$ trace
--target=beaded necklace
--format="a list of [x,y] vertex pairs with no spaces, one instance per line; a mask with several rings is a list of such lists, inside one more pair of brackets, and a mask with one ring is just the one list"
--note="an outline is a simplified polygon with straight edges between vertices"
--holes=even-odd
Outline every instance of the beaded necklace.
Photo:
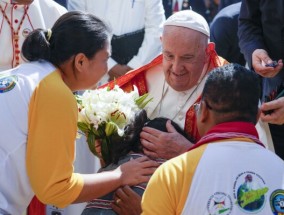
[[[0,4],[0,9],[2,13],[4,18],[7,22],[10,27],[12,34],[12,39],[13,53],[15,53],[15,56],[13,56],[12,66],[13,68],[14,62],[14,58],[15,60],[15,66],[18,66],[20,62],[20,55],[19,38],[19,32],[25,19],[26,18],[29,6],[30,5],[26,5],[24,8],[24,13],[20,21],[17,29],[15,30],[5,11]],[[7,3],[5,8],[6,10],[7,5]],[[2,30],[2,24],[1,26],[1,30]],[[1,34],[1,31],[0,32]]]

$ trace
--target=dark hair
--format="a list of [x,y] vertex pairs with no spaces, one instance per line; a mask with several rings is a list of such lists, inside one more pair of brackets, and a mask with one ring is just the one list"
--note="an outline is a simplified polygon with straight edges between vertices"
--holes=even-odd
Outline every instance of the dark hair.
[[221,118],[225,121],[244,121],[256,123],[257,119],[258,106],[261,90],[259,79],[257,75],[253,72],[238,64],[228,64],[226,65],[215,69],[210,72],[205,84],[202,95],[202,99],[207,103],[207,106],[217,113],[222,114]]
[[22,48],[23,57],[30,61],[43,60],[49,61],[55,65],[58,66],[70,58],[70,57],[79,53],[84,53],[88,58],[92,58],[98,51],[104,48],[107,40],[110,36],[110,29],[102,20],[91,14],[79,11],[72,11],[61,16],[55,23],[51,30],[51,36],[49,35],[47,30],[37,29],[30,33],[24,42]]
[[[135,118],[133,122],[128,125],[125,129],[125,133],[123,137],[117,137],[112,139],[111,142],[112,146],[111,147],[112,151],[111,152],[111,159],[112,159],[110,163],[112,163],[116,164],[120,158],[121,158],[126,155],[131,151],[136,152],[134,153],[139,153],[143,152],[142,147],[142,145],[140,141],[140,134],[144,126],[152,127],[161,131],[167,132],[166,123],[169,119],[168,118],[160,117],[152,119],[153,120],[148,119],[147,114],[145,110],[141,110],[135,114]],[[178,124],[171,120],[171,123],[177,131],[178,132],[191,141],[193,141],[192,140],[185,131],[180,128]]]

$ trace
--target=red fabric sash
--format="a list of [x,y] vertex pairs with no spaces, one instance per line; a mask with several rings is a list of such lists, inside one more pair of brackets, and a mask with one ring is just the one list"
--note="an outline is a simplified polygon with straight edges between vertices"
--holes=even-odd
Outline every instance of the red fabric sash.
[[123,89],[123,90],[128,92],[133,90],[133,85],[137,86],[140,95],[142,95],[148,92],[148,88],[146,83],[145,72],[149,69],[158,65],[162,63],[162,59],[163,59],[162,55],[159,55],[152,61],[150,63],[135,70],[133,70],[122,76],[104,85],[100,86],[100,88],[109,87],[110,87],[111,90],[115,85],[117,85]]
[[187,151],[189,151],[194,149],[204,144],[205,144],[217,141],[236,138],[244,138],[249,139],[254,142],[264,147],[266,147],[260,142],[257,131],[254,124],[253,123],[243,122],[227,122],[225,123],[221,123],[217,125],[216,125],[207,132],[205,136],[204,136],[192,147]]

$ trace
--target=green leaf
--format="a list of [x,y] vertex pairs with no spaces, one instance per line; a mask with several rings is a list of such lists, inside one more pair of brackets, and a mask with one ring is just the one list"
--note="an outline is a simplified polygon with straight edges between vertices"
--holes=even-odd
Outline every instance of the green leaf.
[[105,132],[105,128],[106,124],[105,122],[102,122],[96,131],[95,127],[94,129],[93,127],[92,130],[96,135],[98,138],[102,138],[106,136]]
[[86,133],[90,130],[87,124],[83,122],[78,122],[77,125],[80,130],[84,133]]
[[135,98],[135,102],[140,109],[143,109],[149,102],[153,100],[153,98],[151,98],[147,100],[146,100],[149,94],[147,93],[145,93],[145,94],[141,96],[136,99]]
[[100,138],[101,136],[101,135],[98,130],[96,130],[92,125],[91,130],[91,131],[95,134],[96,138]]
[[102,141],[101,148],[102,158],[107,166],[109,164],[111,163],[111,157],[110,153],[111,153],[110,151],[111,145],[110,145],[111,143],[107,137],[105,138],[103,138]]
[[75,98],[78,104],[81,105],[82,105],[82,96],[80,95],[75,95]]
[[91,132],[89,132],[87,136],[87,142],[90,150],[93,154],[99,158],[100,158],[100,156],[97,152],[95,146],[95,141],[96,139],[95,134],[94,134]]

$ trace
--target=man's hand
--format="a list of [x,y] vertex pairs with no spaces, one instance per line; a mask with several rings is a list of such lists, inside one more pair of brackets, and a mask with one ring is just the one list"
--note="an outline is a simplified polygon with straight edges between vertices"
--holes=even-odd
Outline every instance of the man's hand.
[[114,79],[119,77],[125,74],[129,71],[133,69],[131,68],[130,67],[126,65],[116,64],[113,68],[112,66],[112,70],[111,68],[108,73],[109,77],[109,81],[115,80]]
[[124,186],[126,187],[120,188],[115,192],[114,203],[112,204],[112,208],[117,214],[122,215],[138,215],[142,213],[141,202],[141,196],[139,195],[135,192],[128,186]]
[[153,128],[147,127],[143,127],[143,129],[141,133],[140,134],[141,142],[144,148],[143,150],[146,155],[152,158],[157,158],[170,159],[179,155],[187,151],[193,144],[188,141],[185,137],[178,133],[175,129],[171,124],[169,119],[166,126],[167,126],[168,132],[163,132]]
[[[263,103],[260,108],[262,112],[260,116],[261,120],[268,123],[281,125],[284,124],[284,97],[281,97],[277,99],[270,102]],[[263,112],[268,111],[270,110],[274,111],[270,114],[265,115]]]
[[273,77],[278,74],[278,73],[283,67],[283,63],[281,59],[279,61],[278,59],[278,64],[275,68],[273,67],[267,67],[264,65],[272,63],[272,59],[269,57],[267,52],[263,49],[257,49],[253,52],[252,57],[252,66],[255,72],[262,76],[263,77],[269,78]]

